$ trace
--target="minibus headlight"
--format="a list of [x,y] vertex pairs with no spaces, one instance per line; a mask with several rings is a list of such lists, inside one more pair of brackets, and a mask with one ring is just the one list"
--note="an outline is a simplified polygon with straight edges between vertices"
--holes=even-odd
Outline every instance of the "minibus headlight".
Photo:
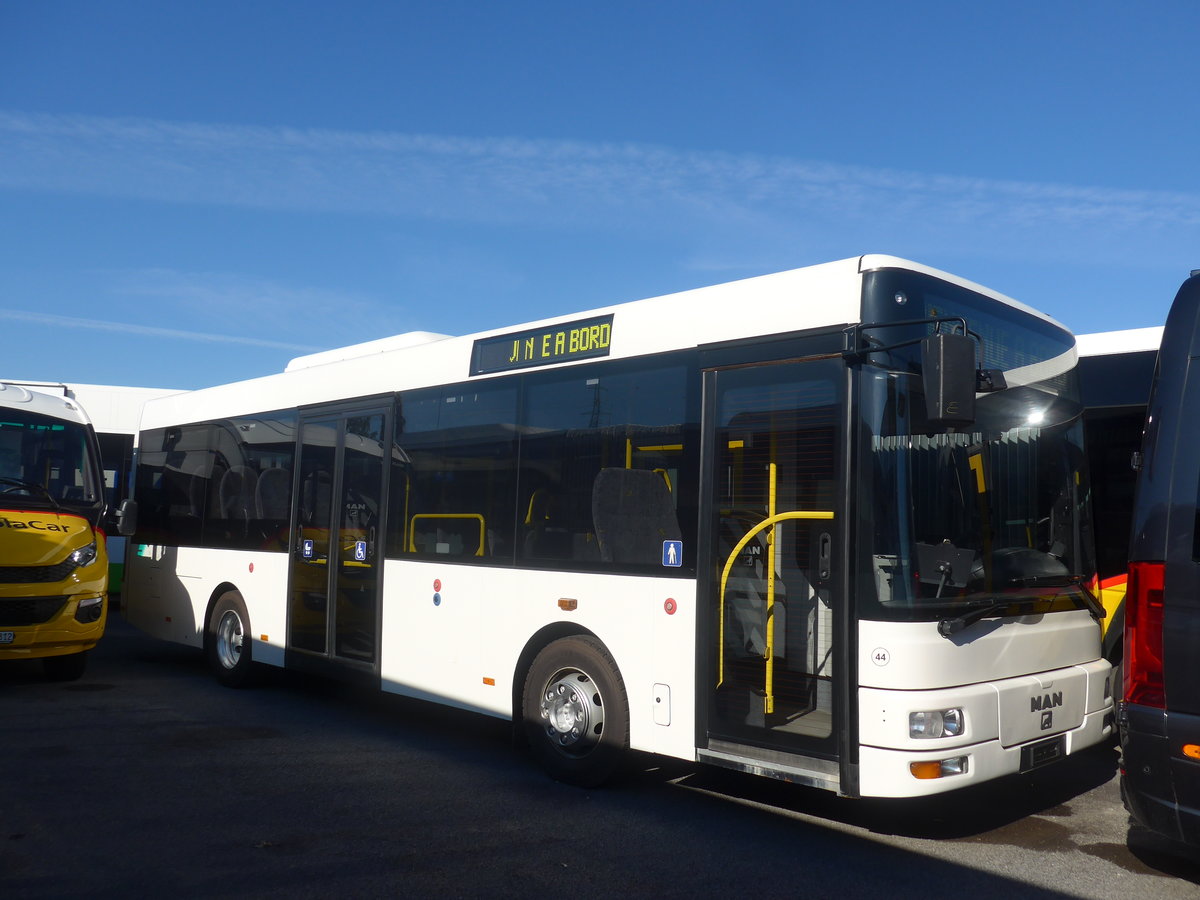
[[961,707],[952,709],[911,712],[909,718],[909,733],[911,738],[922,739],[929,739],[958,736],[963,733],[964,716]]
[[89,544],[74,551],[70,554],[69,559],[77,568],[89,565],[97,559],[97,548],[95,542]]
[[98,621],[101,617],[104,607],[104,596],[98,596],[81,599],[78,604],[75,614],[75,619],[82,624],[90,624]]

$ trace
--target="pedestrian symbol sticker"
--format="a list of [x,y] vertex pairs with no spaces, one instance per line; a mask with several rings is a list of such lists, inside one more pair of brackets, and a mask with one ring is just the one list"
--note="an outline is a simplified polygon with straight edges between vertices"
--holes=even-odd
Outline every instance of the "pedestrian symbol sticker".
[[663,548],[662,565],[665,567],[682,567],[682,541],[668,540],[663,542]]
[[355,561],[362,562],[366,561],[367,557],[367,541],[356,541],[354,549],[354,557]]

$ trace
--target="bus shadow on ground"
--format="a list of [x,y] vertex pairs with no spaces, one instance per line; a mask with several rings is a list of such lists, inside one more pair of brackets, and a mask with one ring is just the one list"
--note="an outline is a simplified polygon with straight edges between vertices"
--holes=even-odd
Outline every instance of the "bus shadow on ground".
[[1117,772],[1117,749],[1104,745],[1047,768],[932,797],[909,799],[845,799],[826,791],[794,785],[720,769],[670,767],[671,777],[690,788],[729,795],[745,802],[777,807],[791,813],[828,819],[876,833],[919,839],[948,840],[971,840],[1036,815],[1051,817],[1070,814],[1063,809],[1072,799],[1111,780]]
[[1200,884],[1200,868],[1194,848],[1178,845],[1131,823],[1125,843],[1090,841],[1075,832],[1068,821],[1075,813],[1071,808],[1072,800],[1108,783],[1118,775],[1118,748],[1105,744],[1044,769],[929,798],[851,800],[824,791],[717,768],[699,768],[680,761],[662,761],[647,757],[633,779],[661,781],[737,803],[775,809],[786,816],[835,823],[879,834],[904,838],[1006,846],[1042,852],[1080,852],[1105,860],[1136,874],[1169,876]]
[[[1083,843],[1070,827],[1073,800],[1114,780],[1118,770],[1118,751],[1112,744],[1095,747],[1050,767],[934,797],[902,800],[851,800],[820,790],[680,760],[634,753],[623,777],[603,790],[621,791],[625,788],[693,791],[717,800],[811,821],[818,826],[842,825],[876,834],[916,839],[1010,846],[1048,852],[1082,851],[1132,872],[1170,876],[1200,884],[1200,866],[1191,857],[1195,853],[1136,827],[1130,827],[1127,843]],[[513,742],[510,722],[409,698],[366,690],[317,675],[258,667],[254,689],[277,693],[281,702],[325,705],[343,711],[359,726],[414,744],[457,764],[495,768],[502,763],[519,782],[538,783],[543,776]],[[166,677],[205,680],[211,677],[201,650],[148,639],[118,619],[88,673],[103,678],[105,657],[132,659]],[[0,685],[43,681],[40,666],[31,661],[0,671]]]

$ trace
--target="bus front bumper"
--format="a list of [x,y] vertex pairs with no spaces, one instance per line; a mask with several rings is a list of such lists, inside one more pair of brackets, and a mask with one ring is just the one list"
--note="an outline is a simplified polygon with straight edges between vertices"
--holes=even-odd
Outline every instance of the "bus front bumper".
[[[16,625],[2,624],[4,603],[17,602],[0,598],[0,660],[33,659],[83,652],[92,649],[103,635],[107,621],[108,605],[106,594],[83,593],[69,597],[55,616],[44,623],[32,625]],[[99,609],[98,617],[94,618],[97,605]]]
[[[1115,727],[1113,711],[1109,708],[1085,714],[1079,726],[1051,737],[1006,747],[997,739],[951,748],[928,751],[898,750],[863,745],[860,750],[860,795],[864,797],[912,798],[948,792],[1047,765],[1099,743],[1112,734]],[[916,772],[926,773],[940,762],[947,773],[938,777],[919,777]]]

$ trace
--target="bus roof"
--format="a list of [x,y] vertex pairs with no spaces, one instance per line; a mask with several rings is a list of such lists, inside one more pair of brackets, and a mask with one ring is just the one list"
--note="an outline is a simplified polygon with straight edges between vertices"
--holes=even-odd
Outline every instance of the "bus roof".
[[178,390],[140,387],[57,382],[46,382],[17,379],[3,379],[3,383],[27,388],[40,393],[74,400],[85,409],[97,433],[135,434],[137,430],[143,404],[147,401],[179,392]]
[[[611,340],[606,347],[605,358],[616,359],[818,328],[831,328],[857,323],[861,314],[861,274],[875,269],[896,268],[927,274],[992,298],[998,302],[1062,328],[1060,323],[1005,295],[936,269],[888,255],[867,255],[820,264],[453,337],[416,332],[292,359],[285,372],[148,402],[141,427],[160,426],[434,385],[459,383],[498,374],[500,369],[471,368],[477,342],[526,339],[531,335],[593,323],[611,317]],[[556,365],[571,366],[577,359],[564,359]],[[527,368],[518,364],[505,371]]]
[[48,417],[80,424],[90,424],[90,419],[79,404],[62,396],[58,396],[31,389],[27,387],[9,382],[0,381],[0,408],[23,409]]
[[1142,328],[1076,335],[1077,347],[1080,356],[1095,356],[1112,354],[1151,351],[1157,352],[1162,338],[1163,326],[1155,326]]

